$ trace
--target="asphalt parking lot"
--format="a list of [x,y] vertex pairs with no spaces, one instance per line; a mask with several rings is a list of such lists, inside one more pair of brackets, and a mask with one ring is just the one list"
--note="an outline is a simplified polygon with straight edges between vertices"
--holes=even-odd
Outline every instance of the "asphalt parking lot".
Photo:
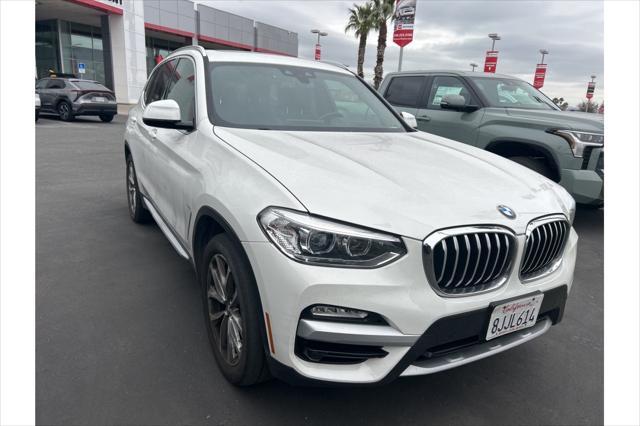
[[519,424],[601,424],[603,420],[603,210],[578,210],[575,225],[580,237],[575,284],[567,304],[564,320],[541,338],[505,353],[453,370],[426,376],[400,379],[387,386],[367,388],[296,388],[275,380],[247,390],[229,385],[218,371],[205,334],[198,288],[190,265],[179,257],[155,225],[138,226],[129,219],[125,194],[123,144],[124,116],[119,116],[109,125],[91,117],[70,123],[42,117],[36,126],[36,203],[37,207],[36,268],[36,415],[38,424],[151,424],[272,425],[303,424],[471,424],[476,425]]

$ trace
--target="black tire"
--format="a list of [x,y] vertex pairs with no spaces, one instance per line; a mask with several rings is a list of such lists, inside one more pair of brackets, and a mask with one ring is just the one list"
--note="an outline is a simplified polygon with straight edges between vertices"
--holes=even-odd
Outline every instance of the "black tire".
[[103,114],[99,115],[100,120],[107,123],[111,122],[114,118],[114,115],[112,114]]
[[72,108],[71,104],[67,101],[63,100],[57,105],[57,111],[60,118],[64,121],[65,121],[69,122],[74,120],[74,117]]
[[550,179],[554,179],[552,177],[553,175],[550,169],[545,160],[541,159],[537,159],[529,157],[524,157],[517,156],[513,157],[509,157],[509,159],[534,171]]
[[[199,276],[202,292],[204,317],[210,344],[219,369],[230,383],[240,386],[249,386],[262,382],[270,377],[263,344],[264,324],[258,291],[249,263],[241,247],[225,234],[218,234],[211,239],[204,249],[199,268]],[[227,282],[222,287],[224,291],[219,291],[213,276],[213,272],[223,269],[218,262],[228,266]],[[239,336],[240,350],[236,351],[237,345],[232,344],[234,335]]]
[[137,223],[146,223],[151,220],[151,216],[148,210],[144,206],[141,194],[140,193],[137,180],[137,176],[135,170],[135,166],[130,155],[127,155],[126,160],[126,184],[128,208],[131,219]]
[[36,110],[35,113],[35,121],[37,122],[39,118],[39,110]]

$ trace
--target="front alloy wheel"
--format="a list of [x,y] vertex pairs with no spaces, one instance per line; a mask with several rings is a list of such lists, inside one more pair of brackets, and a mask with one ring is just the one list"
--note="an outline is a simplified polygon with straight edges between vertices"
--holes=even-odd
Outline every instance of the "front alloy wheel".
[[224,377],[232,384],[243,386],[253,385],[269,378],[269,372],[265,358],[266,342],[265,328],[259,295],[250,264],[240,243],[225,234],[219,234],[212,237],[203,249],[198,261],[198,277],[202,286],[203,310],[209,341],[217,364]]
[[226,362],[230,365],[237,365],[243,346],[243,322],[238,299],[238,292],[234,280],[234,275],[228,262],[222,254],[215,254],[209,264],[207,282],[208,311],[214,338],[217,347]]

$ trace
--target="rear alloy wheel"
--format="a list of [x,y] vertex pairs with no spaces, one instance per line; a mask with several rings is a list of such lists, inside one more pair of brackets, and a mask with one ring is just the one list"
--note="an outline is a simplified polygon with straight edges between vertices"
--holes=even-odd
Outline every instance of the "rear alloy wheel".
[[141,195],[139,190],[135,168],[133,161],[130,155],[127,155],[126,160],[126,183],[128,207],[131,219],[137,223],[147,223],[150,219],[150,213],[144,207]]
[[100,115],[99,116],[100,120],[104,122],[108,123],[112,121],[114,117],[114,115],[110,114],[102,114]]
[[202,286],[204,315],[209,339],[218,367],[229,382],[241,386],[249,386],[270,378],[266,362],[263,341],[264,325],[257,288],[251,271],[251,267],[241,247],[224,234],[218,234],[211,239],[204,250],[198,274]]
[[73,121],[74,118],[72,108],[70,103],[66,101],[63,101],[58,104],[57,110],[60,118],[64,121]]

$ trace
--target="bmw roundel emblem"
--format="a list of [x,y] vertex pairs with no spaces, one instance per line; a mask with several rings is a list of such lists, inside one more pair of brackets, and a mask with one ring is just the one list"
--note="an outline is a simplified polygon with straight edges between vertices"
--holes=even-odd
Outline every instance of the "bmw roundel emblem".
[[501,214],[510,219],[514,219],[516,218],[516,214],[514,210],[513,211],[510,207],[503,205],[499,205],[498,204],[497,209]]

